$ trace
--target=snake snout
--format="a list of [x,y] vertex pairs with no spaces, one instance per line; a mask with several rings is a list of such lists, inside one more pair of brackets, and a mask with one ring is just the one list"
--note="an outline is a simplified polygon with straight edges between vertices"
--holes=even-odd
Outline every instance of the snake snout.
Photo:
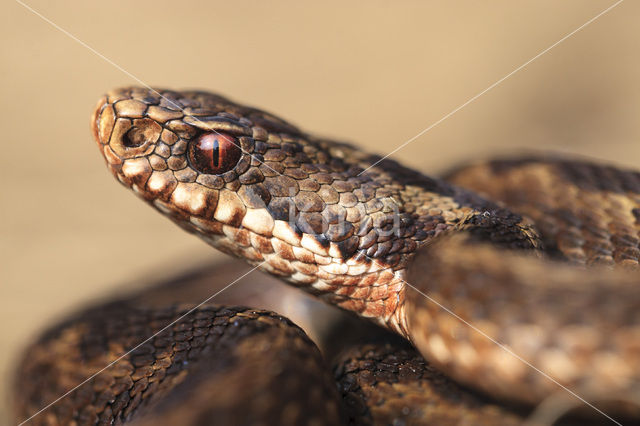
[[133,99],[121,100],[110,104],[105,96],[98,104],[92,118],[92,129],[96,140],[101,148],[106,159],[111,163],[117,162],[114,156],[119,160],[124,160],[132,158],[145,156],[151,153],[162,132],[162,127],[154,120],[143,115],[138,104],[143,104]]

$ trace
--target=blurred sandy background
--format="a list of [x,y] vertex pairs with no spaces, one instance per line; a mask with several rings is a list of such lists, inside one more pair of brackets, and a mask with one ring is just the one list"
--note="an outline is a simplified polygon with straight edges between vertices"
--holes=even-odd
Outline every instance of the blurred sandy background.
[[[57,3],[31,0],[27,4],[146,83],[166,87],[211,89],[278,114],[311,131],[351,141],[377,153],[386,154],[614,3],[610,0],[405,2],[331,3],[310,6],[294,2],[176,2],[126,1]],[[2,58],[1,67],[1,119],[0,322],[1,411],[6,411],[6,391],[20,348],[42,328],[89,301],[119,292],[131,284],[149,281],[221,256],[174,226],[117,184],[106,170],[90,136],[89,116],[98,97],[110,87],[135,84],[133,79],[14,1],[5,1],[0,8]],[[626,1],[395,154],[396,159],[433,174],[462,160],[525,149],[554,149],[598,157],[627,166],[640,167],[640,25],[640,2]]]

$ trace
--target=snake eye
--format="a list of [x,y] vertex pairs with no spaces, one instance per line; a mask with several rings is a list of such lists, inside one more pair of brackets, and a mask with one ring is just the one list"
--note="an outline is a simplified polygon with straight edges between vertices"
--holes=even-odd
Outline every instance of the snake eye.
[[242,152],[236,139],[229,135],[218,133],[204,133],[190,143],[188,151],[188,156],[192,166],[202,173],[211,174],[221,174],[233,168],[238,162],[241,156]]

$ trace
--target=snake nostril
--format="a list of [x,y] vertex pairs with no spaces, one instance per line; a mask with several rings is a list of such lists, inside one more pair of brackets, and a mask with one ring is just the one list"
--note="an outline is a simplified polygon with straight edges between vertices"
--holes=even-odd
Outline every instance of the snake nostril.
[[130,148],[135,148],[140,146],[144,144],[146,140],[146,136],[142,130],[136,127],[133,127],[127,131],[122,137],[122,143],[125,147]]
[[162,130],[161,126],[153,120],[146,118],[139,119],[117,118],[114,126],[109,138],[109,145],[113,152],[122,159],[145,155],[149,154],[153,150]]

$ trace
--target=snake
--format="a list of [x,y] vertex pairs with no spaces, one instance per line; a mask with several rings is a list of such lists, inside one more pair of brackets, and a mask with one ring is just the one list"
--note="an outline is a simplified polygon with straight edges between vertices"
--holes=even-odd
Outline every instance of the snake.
[[[356,334],[364,317],[369,338],[344,349],[332,364],[298,326],[275,312],[247,307],[210,304],[147,306],[140,295],[124,297],[84,309],[47,330],[27,348],[16,374],[15,396],[16,418],[36,424],[403,424],[524,424],[538,406],[552,407],[555,401],[569,399],[575,415],[615,424],[617,418],[640,419],[640,290],[638,286],[640,253],[640,173],[592,161],[547,154],[474,161],[435,178],[349,144],[311,135],[275,115],[205,91],[127,87],[110,91],[99,100],[90,120],[93,136],[109,171],[125,187],[183,229],[221,251],[350,314],[333,335]],[[179,294],[181,283],[174,283],[173,292]],[[139,253],[131,246],[123,254]]]

